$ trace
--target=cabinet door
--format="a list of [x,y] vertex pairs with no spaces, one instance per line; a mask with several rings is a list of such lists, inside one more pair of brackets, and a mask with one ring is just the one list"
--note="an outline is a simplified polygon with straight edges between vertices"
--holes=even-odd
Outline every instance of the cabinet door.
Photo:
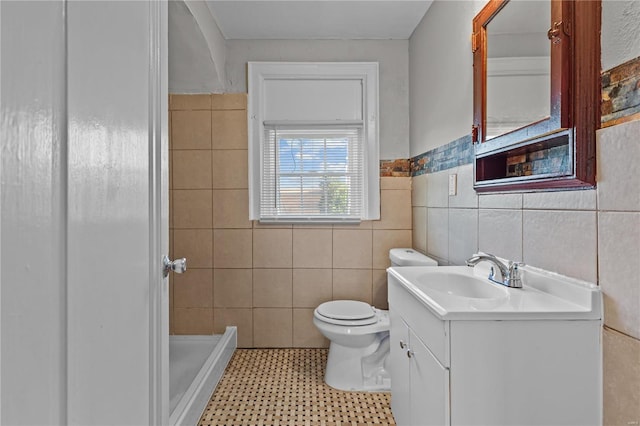
[[398,426],[411,425],[410,408],[410,364],[407,355],[409,336],[409,330],[405,322],[396,312],[391,306],[389,310],[391,323],[390,332],[391,382],[391,406],[393,415]]
[[410,401],[411,413],[410,424],[417,426],[440,426],[449,424],[449,369],[443,367],[410,329],[410,338],[411,355],[410,370]]

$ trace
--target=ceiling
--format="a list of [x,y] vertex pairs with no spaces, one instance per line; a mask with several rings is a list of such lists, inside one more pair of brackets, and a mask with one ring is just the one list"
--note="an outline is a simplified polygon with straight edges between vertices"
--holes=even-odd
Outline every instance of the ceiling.
[[225,39],[408,39],[432,3],[432,0],[295,0],[282,1],[261,0],[207,0],[207,4]]

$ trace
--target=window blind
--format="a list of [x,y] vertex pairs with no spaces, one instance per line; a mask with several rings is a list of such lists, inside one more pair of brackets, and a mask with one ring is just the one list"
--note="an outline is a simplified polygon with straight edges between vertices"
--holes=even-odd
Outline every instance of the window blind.
[[262,152],[263,157],[261,174],[260,221],[319,222],[359,221],[362,216],[364,201],[363,177],[364,173],[363,126],[359,124],[342,125],[338,124],[265,124]]

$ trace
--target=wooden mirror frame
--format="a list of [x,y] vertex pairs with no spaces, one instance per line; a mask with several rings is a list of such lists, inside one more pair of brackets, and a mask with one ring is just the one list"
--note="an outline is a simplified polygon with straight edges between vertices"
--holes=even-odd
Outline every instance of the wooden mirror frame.
[[[600,126],[601,113],[600,50],[601,0],[551,0],[551,20],[548,34],[551,42],[550,117],[493,138],[486,141],[487,41],[486,26],[510,0],[490,0],[474,19],[472,41],[474,76],[474,108],[472,138],[475,147],[474,166],[474,187],[478,192],[501,191],[528,191],[571,188],[585,188],[595,186],[595,132]],[[567,144],[570,163],[570,171],[562,173],[511,177],[507,176],[507,159],[554,147]]]

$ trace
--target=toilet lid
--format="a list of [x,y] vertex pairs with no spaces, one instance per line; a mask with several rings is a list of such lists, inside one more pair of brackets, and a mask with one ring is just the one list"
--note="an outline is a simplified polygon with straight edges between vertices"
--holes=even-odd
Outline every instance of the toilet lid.
[[317,312],[324,317],[340,320],[346,320],[351,321],[369,319],[373,318],[375,315],[374,309],[368,304],[360,301],[344,300],[339,300],[322,303],[317,309]]

